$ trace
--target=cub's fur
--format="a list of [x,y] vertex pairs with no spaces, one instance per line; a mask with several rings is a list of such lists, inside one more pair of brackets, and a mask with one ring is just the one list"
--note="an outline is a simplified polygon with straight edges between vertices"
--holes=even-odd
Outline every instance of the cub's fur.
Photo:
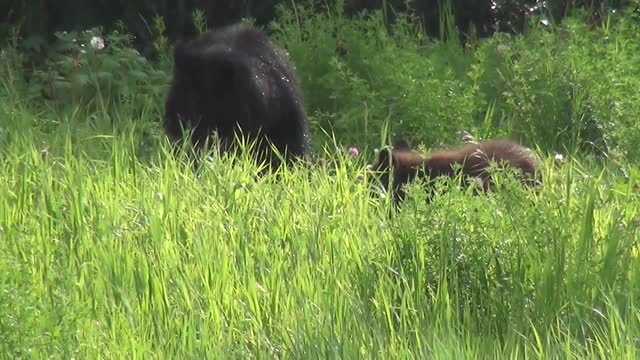
[[[376,162],[368,167],[369,171],[376,173],[381,184],[385,189],[389,189],[389,184],[393,182],[392,192],[396,205],[405,199],[404,186],[417,179],[435,179],[439,177],[448,177],[455,178],[458,174],[457,169],[463,173],[464,177],[476,178],[480,183],[483,191],[490,191],[493,183],[489,167],[494,161],[498,170],[507,167],[519,170],[521,181],[528,186],[533,186],[541,182],[537,175],[540,161],[530,149],[514,142],[505,140],[488,140],[476,144],[470,143],[456,149],[437,151],[426,157],[413,150],[405,143],[400,143],[392,148],[385,148],[379,151]],[[465,180],[461,185],[465,187],[467,183]]]

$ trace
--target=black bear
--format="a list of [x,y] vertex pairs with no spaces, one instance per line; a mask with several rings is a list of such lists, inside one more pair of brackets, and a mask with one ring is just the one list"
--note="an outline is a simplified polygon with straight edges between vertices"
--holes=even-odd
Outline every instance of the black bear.
[[209,31],[186,43],[179,42],[174,49],[174,70],[172,82],[165,105],[164,130],[170,141],[175,145],[181,145],[185,136],[184,129],[192,133],[192,144],[197,150],[210,142],[213,132],[217,135],[220,152],[237,150],[236,136],[241,136],[257,145],[254,149],[259,161],[266,161],[268,165],[277,166],[281,163],[272,150],[273,145],[288,163],[297,158],[306,158],[309,150],[309,129],[300,86],[293,67],[284,52],[275,46],[269,37],[261,30],[242,24],[234,24],[213,31]]
[[[491,173],[488,169],[493,161],[498,169],[509,167],[520,171],[520,181],[529,186],[534,186],[540,183],[538,175],[540,161],[534,153],[528,148],[508,140],[490,140],[477,143],[470,143],[456,149],[436,151],[425,157],[410,148],[405,141],[397,142],[393,148],[384,148],[380,150],[374,163],[368,166],[368,170],[376,175],[381,184],[385,189],[389,189],[389,183],[394,182],[391,190],[396,206],[405,199],[404,186],[417,179],[434,179],[440,177],[448,177],[455,178],[460,170],[465,178],[470,177],[478,180],[483,191],[491,191],[492,184]],[[466,181],[460,184],[465,187]]]

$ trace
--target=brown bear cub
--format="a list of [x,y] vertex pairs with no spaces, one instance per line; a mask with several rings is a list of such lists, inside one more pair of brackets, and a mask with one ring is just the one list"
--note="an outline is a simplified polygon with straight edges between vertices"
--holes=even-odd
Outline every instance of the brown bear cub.
[[255,151],[259,161],[264,161],[273,166],[280,165],[280,160],[272,151],[272,145],[284,158],[287,163],[307,156],[310,148],[308,122],[304,108],[302,92],[294,67],[289,61],[287,55],[271,41],[267,34],[258,29],[240,23],[207,32],[190,41],[177,43],[174,54],[175,62],[173,77],[166,101],[163,128],[172,144],[180,146],[185,137],[185,130],[192,132],[191,144],[199,151],[216,133],[221,153],[238,150],[237,136],[242,136],[256,145]]
[[[403,141],[396,143],[394,147],[381,149],[374,164],[368,166],[368,170],[378,175],[378,179],[383,187],[393,193],[395,205],[403,201],[405,197],[403,186],[417,179],[431,180],[441,177],[455,178],[460,170],[466,178],[475,178],[481,185],[483,191],[490,191],[492,186],[490,167],[493,162],[498,170],[508,167],[519,171],[520,175],[519,179],[528,186],[533,186],[539,183],[538,170],[540,162],[531,149],[507,140],[488,140],[476,144],[470,143],[456,149],[435,151],[426,158],[409,147],[407,143]],[[461,186],[468,186],[467,179],[463,179]],[[389,183],[393,181],[393,188],[389,189]]]

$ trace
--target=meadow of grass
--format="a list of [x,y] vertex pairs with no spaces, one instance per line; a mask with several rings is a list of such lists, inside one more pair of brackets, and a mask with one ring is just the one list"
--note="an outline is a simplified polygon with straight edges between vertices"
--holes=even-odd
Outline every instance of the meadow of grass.
[[[409,32],[384,33],[377,17],[346,21],[336,14],[306,18],[303,7],[297,12],[306,36],[294,37],[299,28],[283,13],[277,39],[286,44],[300,71],[314,127],[316,155],[331,159],[330,166],[307,166],[275,176],[258,177],[250,161],[213,158],[199,171],[167,155],[158,124],[168,72],[165,63],[149,64],[115,42],[116,55],[86,59],[83,77],[64,83],[65,68],[58,67],[60,77],[47,82],[37,72],[27,84],[16,62],[19,54],[8,47],[2,54],[0,100],[0,292],[0,353],[7,358],[526,358],[637,358],[640,350],[640,268],[638,244],[640,221],[640,169],[637,164],[638,78],[637,26],[631,16],[605,28],[590,30],[576,19],[558,31],[535,30],[522,37],[490,39],[466,50],[439,43],[425,45]],[[455,130],[469,130],[482,137],[515,133],[538,150],[545,160],[543,188],[537,194],[513,185],[506,176],[501,191],[477,198],[456,190],[443,193],[428,205],[417,185],[410,188],[410,198],[398,212],[390,212],[388,201],[372,198],[368,187],[357,179],[372,152],[353,160],[341,150],[347,145],[375,147],[387,119],[398,133],[408,133],[425,144],[455,143]],[[329,29],[339,23],[349,56],[337,59]],[[581,151],[585,144],[607,145],[606,163]],[[56,83],[58,102],[41,102],[38,93]],[[559,167],[547,153],[556,150],[566,152],[569,161]],[[323,138],[321,127],[336,130],[337,146]],[[113,73],[99,73],[102,65]]]

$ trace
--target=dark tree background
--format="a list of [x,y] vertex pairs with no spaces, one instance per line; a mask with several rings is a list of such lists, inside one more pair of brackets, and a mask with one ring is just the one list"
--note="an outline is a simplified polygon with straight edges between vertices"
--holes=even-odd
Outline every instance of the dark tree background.
[[[149,50],[149,41],[152,37],[152,20],[157,14],[164,18],[169,38],[173,40],[191,35],[195,32],[191,18],[193,10],[200,9],[206,12],[208,27],[220,26],[248,17],[254,18],[258,25],[265,25],[274,18],[276,5],[292,6],[295,2],[291,0],[72,0],[0,0],[0,40],[4,40],[11,28],[20,25],[20,33],[23,39],[28,38],[32,48],[44,45],[52,38],[55,31],[83,30],[94,26],[104,26],[107,31],[119,20],[123,21],[129,33],[135,36],[135,44],[143,51]],[[588,8],[596,22],[610,9],[627,5],[632,0],[451,0],[451,12],[462,38],[471,34],[479,38],[489,36],[496,31],[515,33],[522,31],[528,14],[542,14],[552,21],[559,21],[571,10],[578,8]],[[392,14],[396,11],[413,10],[419,17],[429,36],[439,37],[441,13],[445,0],[416,0],[410,3],[411,9],[407,9],[406,0],[344,0],[346,14],[351,15],[361,11],[387,7],[388,20],[393,21]],[[322,1],[322,7],[328,2]]]

